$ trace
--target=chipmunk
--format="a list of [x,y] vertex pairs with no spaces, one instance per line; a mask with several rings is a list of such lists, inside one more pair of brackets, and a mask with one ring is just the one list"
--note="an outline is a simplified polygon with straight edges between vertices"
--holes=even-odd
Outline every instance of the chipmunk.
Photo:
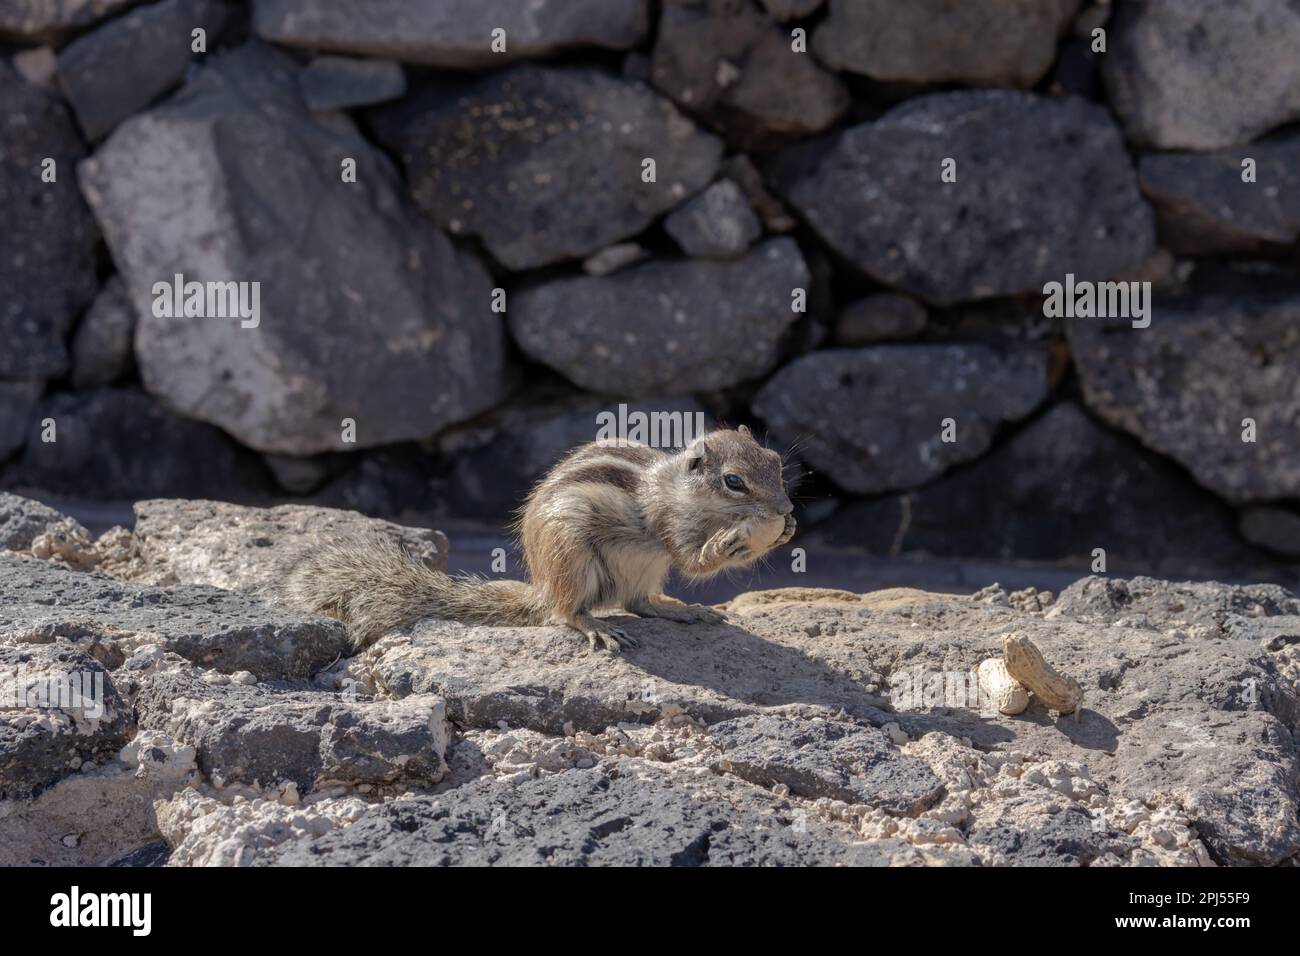
[[[671,568],[692,579],[703,579],[728,568],[745,566],[792,538],[796,525],[784,483],[782,456],[761,446],[744,426],[710,432],[675,454],[637,443],[605,441],[578,446],[536,484],[520,510],[515,529],[523,548],[528,581],[446,575],[413,558],[393,540],[379,536],[336,543],[312,552],[287,571],[284,588],[291,604],[343,620],[358,649],[389,631],[423,617],[438,617],[473,624],[526,626],[563,623],[586,637],[592,650],[618,651],[637,643],[626,631],[592,615],[592,610],[610,608],[685,623],[717,623],[725,618],[715,610],[666,597],[661,590]],[[779,534],[762,539],[782,521]]]

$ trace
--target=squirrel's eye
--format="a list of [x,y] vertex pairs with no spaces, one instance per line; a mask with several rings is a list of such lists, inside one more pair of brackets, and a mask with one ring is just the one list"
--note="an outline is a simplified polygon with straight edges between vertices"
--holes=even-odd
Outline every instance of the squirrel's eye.
[[744,491],[746,488],[744,481],[738,475],[732,474],[728,474],[724,476],[724,482],[729,489],[736,491]]

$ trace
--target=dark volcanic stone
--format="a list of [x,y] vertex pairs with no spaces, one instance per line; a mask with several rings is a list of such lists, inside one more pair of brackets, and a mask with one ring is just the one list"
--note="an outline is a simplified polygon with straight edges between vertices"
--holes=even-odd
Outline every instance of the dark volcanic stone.
[[[1175,253],[1192,255],[1265,251],[1294,243],[1300,236],[1300,134],[1213,152],[1154,153],[1143,156],[1138,166],[1141,185],[1156,209],[1162,243]],[[1243,159],[1255,160],[1255,182],[1243,181]]]
[[[48,397],[32,418],[25,448],[6,477],[8,483],[60,493],[106,499],[133,499],[149,497],[249,497],[270,492],[270,481],[260,461],[217,428],[173,414],[140,390],[130,387],[105,387],[81,391],[56,393]],[[46,418],[53,419],[55,441],[43,441]]]
[[829,14],[814,33],[813,48],[819,58],[834,68],[868,75],[878,80],[920,83],[963,83],[980,86],[1034,86],[1055,61],[1058,39],[1073,19],[1081,0],[912,0],[829,0]]
[[[910,291],[940,305],[1033,291],[1072,272],[1080,279],[1100,280],[1138,267],[1154,250],[1153,218],[1142,198],[1118,129],[1102,107],[1076,98],[1052,98],[1011,91],[965,91],[931,95],[908,101],[876,121],[848,128],[819,155],[803,146],[785,154],[772,167],[780,191],[837,253],[877,280]],[[947,158],[956,161],[956,182],[940,181]]]
[[988,456],[927,486],[897,496],[851,504],[817,529],[830,545],[866,547],[878,554],[1065,563],[1085,569],[1091,565],[1093,548],[1104,548],[1109,573],[1240,577],[1268,572],[1269,560],[1237,539],[1232,512],[1165,460],[1091,420],[1074,402],[1064,402],[1041,414]]
[[[19,79],[0,61],[0,209],[8,211],[0,239],[0,379],[40,379],[62,375],[69,364],[64,340],[78,313],[91,301],[97,288],[94,249],[99,234],[76,185],[76,164],[86,153],[70,118],[60,101]],[[55,183],[42,181],[45,159],[54,160]]]
[[[800,442],[800,456],[843,488],[863,494],[918,486],[958,463],[978,457],[987,450],[999,425],[1025,417],[1047,396],[1047,354],[1039,348],[1015,347],[1005,352],[980,344],[908,344],[822,351],[801,356],[778,371],[755,396],[751,407],[783,442]],[[943,441],[944,419],[955,421],[955,441]],[[851,414],[827,414],[834,409],[853,410]]]
[[919,860],[915,850],[895,840],[860,843],[849,828],[798,818],[770,796],[745,784],[713,784],[721,795],[697,795],[656,771],[624,768],[612,778],[599,769],[569,772],[512,786],[488,779],[471,782],[442,797],[421,797],[376,808],[345,829],[318,838],[291,842],[276,854],[258,859],[275,865],[430,866],[483,865],[627,865],[650,866],[820,865],[878,865]]
[[655,86],[742,149],[765,148],[828,128],[847,110],[850,100],[847,88],[836,75],[822,68],[808,52],[795,52],[789,31],[779,27],[751,2],[731,0],[667,0],[663,2],[650,74]]
[[1141,3],[1120,2],[1108,26],[1109,46],[1101,64],[1111,104],[1131,141],[1141,147],[1205,150],[1246,142],[1271,129],[1300,117],[1300,58],[1294,54],[1300,43],[1300,8],[1288,0],[1240,0],[1231,4],[1214,0],[1147,0]]
[[[722,151],[720,140],[698,129],[669,102],[641,85],[589,68],[551,68],[526,65],[486,76],[458,94],[450,90],[407,126],[399,141],[414,198],[432,218],[454,233],[479,236],[492,254],[509,269],[524,269],[587,255],[639,231],[712,179]],[[642,182],[644,159],[656,161],[656,182]]]
[[[255,0],[254,28],[260,36],[280,44],[393,57],[400,60],[449,68],[491,68],[519,58],[535,58],[584,47],[627,49],[640,43],[648,27],[647,0],[567,0],[521,3],[517,0],[437,0],[433,3],[398,0]],[[506,48],[501,52],[492,50],[493,30],[505,30]]]
[[[1149,447],[1180,462],[1203,485],[1235,504],[1300,497],[1300,448],[1295,439],[1300,410],[1295,371],[1300,365],[1300,292],[1202,292],[1181,301],[1155,301],[1149,328],[1097,319],[1071,319],[1068,325],[1070,342],[1088,406],[1107,421],[1131,433]],[[1255,422],[1255,441],[1242,441],[1247,417]]]
[[109,22],[65,46],[58,54],[58,77],[62,89],[71,104],[84,134],[90,141],[101,139],[123,120],[137,112],[182,81],[191,65],[203,57],[193,52],[192,30],[205,29],[207,49],[213,51],[232,10],[215,0],[162,0],[139,8]]
[[800,316],[794,310],[794,289],[809,289],[810,275],[795,241],[779,237],[760,244],[741,259],[731,261],[659,260],[635,265],[608,276],[558,279],[516,294],[508,317],[516,341],[527,354],[559,371],[577,385],[597,392],[641,396],[721,388],[764,375],[776,364],[781,338]]

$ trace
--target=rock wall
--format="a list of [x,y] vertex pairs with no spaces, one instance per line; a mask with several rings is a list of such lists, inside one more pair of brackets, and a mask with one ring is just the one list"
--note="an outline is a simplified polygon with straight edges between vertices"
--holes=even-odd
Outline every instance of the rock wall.
[[[930,556],[1095,566],[1101,551],[1108,571],[1295,581],[1300,552],[1300,273],[1300,140],[1287,126],[1300,119],[1300,14],[1288,0],[968,0],[577,0],[529,5],[507,0],[317,2],[313,0],[18,0],[0,13],[0,462],[0,486],[77,498],[294,498],[379,512],[502,521],[532,480],[619,404],[751,424],[803,459],[803,542],[909,558]],[[211,285],[187,317],[185,291],[161,292],[177,277]],[[1112,280],[1091,302],[1049,294]]]

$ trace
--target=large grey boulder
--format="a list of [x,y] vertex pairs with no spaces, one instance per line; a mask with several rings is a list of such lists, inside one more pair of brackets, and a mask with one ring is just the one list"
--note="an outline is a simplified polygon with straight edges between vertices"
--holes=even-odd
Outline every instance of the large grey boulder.
[[1067,29],[1080,5],[1080,0],[973,0],[954,4],[946,0],[911,0],[905,4],[883,0],[829,0],[829,14],[814,33],[812,47],[818,57],[832,67],[866,75],[881,81],[1032,87],[1049,71],[1055,59],[1058,40]]
[[1087,570],[1094,561],[1093,549],[1103,548],[1109,573],[1184,576],[1260,577],[1279,573],[1267,556],[1247,546],[1235,533],[1233,512],[1167,460],[1144,449],[1137,442],[1094,421],[1075,403],[1067,400],[1038,415],[984,458],[925,486],[883,498],[851,503],[817,526],[816,537],[831,547],[861,547],[881,555],[1045,562]]
[[511,787],[486,779],[460,787],[454,794],[400,801],[373,810],[349,827],[316,838],[293,841],[257,861],[261,865],[436,866],[462,865],[589,866],[885,865],[924,862],[925,854],[897,840],[862,843],[848,826],[811,819],[763,791],[722,780],[695,782],[689,789],[664,770],[645,762],[629,762],[616,777],[599,770],[576,771]]
[[[479,236],[493,256],[507,268],[518,270],[585,256],[636,233],[712,179],[723,149],[719,139],[697,128],[668,101],[637,82],[620,79],[593,68],[520,66],[484,77],[461,91],[450,85],[400,133],[399,145],[415,201],[438,223],[454,233]],[[654,159],[656,182],[642,181],[643,160]]]
[[271,591],[281,582],[286,565],[309,548],[349,537],[376,534],[390,536],[431,567],[445,569],[448,551],[447,535],[434,530],[408,527],[366,517],[356,512],[301,505],[283,505],[270,508],[247,507],[218,501],[160,499],[137,502],[134,506],[133,546],[139,565],[131,579],[161,584],[198,584],[240,591]]
[[17,647],[0,644],[0,802],[34,797],[61,779],[106,760],[112,760],[134,731],[134,716],[105,667],[88,654],[66,645],[28,645]]
[[[81,309],[91,301],[97,288],[94,251],[99,232],[76,186],[75,165],[86,153],[65,107],[54,97],[18,79],[6,64],[0,62],[0,208],[11,212],[0,235],[0,350],[0,379],[36,380],[63,375],[68,363],[65,338]],[[56,177],[52,182],[43,181],[47,173]]]
[[[1048,387],[1048,356],[1042,348],[1021,346],[1002,351],[983,344],[935,344],[873,346],[808,353],[783,366],[756,395],[751,406],[781,441],[800,443],[800,456],[845,489],[863,494],[918,486],[956,464],[976,458],[988,449],[999,426],[1025,417],[1046,398]],[[853,414],[827,414],[828,409],[853,409]],[[950,440],[945,440],[945,421],[952,420]]]
[[1108,27],[1110,48],[1102,58],[1102,73],[1111,103],[1132,143],[1141,147],[1204,150],[1248,142],[1268,130],[1300,118],[1300,59],[1294,55],[1300,40],[1300,10],[1287,0],[1243,0],[1230,4],[1212,0],[1149,0],[1119,3]]
[[1233,503],[1300,497],[1300,451],[1295,442],[1295,424],[1300,416],[1295,370],[1300,364],[1300,294],[1253,290],[1200,293],[1182,301],[1155,302],[1150,327],[1140,329],[1099,319],[1072,319],[1067,328],[1086,403],[1104,419],[1134,435],[1147,446],[1178,461],[1203,485]]
[[[355,0],[344,5],[328,0],[255,0],[254,29],[262,38],[282,44],[342,52],[364,53],[446,68],[490,68],[521,58],[534,58],[586,47],[620,50],[638,45],[648,29],[647,0],[534,0],[523,5],[515,0],[439,0],[433,3],[404,0]],[[494,30],[504,30],[505,50],[493,50]]]
[[[1207,152],[1157,152],[1141,156],[1138,168],[1141,187],[1156,209],[1162,243],[1175,253],[1193,255],[1262,252],[1293,244],[1300,236],[1300,134],[1250,145]],[[1245,182],[1244,160],[1254,161],[1254,180]]]
[[[785,197],[837,253],[874,278],[943,304],[1042,290],[1044,284],[1072,273],[1081,279],[1100,280],[1139,266],[1154,250],[1153,218],[1142,198],[1120,132],[1103,108],[1078,98],[1054,98],[1010,91],[960,91],[930,95],[905,102],[875,121],[848,128],[823,150],[796,147],[773,166],[776,182]],[[946,160],[955,160],[955,182],[942,181]]]
[[247,671],[260,678],[309,677],[331,663],[349,648],[340,622],[271,605],[252,596],[203,586],[184,586],[168,589],[125,583],[96,572],[76,572],[48,562],[0,554],[0,644],[84,640],[118,648],[122,654],[141,643],[156,643],[195,663],[226,673]]
[[165,733],[175,740],[194,747],[198,769],[216,786],[242,785],[272,788],[291,781],[301,795],[334,785],[430,786],[446,773],[444,757],[450,733],[441,700],[431,697],[413,697],[398,701],[349,700],[345,695],[236,683],[212,684],[181,669],[159,667],[157,673],[141,673],[136,708],[141,728]]
[[131,500],[142,497],[198,495],[207,496],[255,497],[270,492],[270,482],[259,460],[216,427],[176,415],[134,386],[108,386],[49,395],[28,418],[26,445],[7,476],[7,483],[71,496]]
[[795,289],[809,290],[810,276],[796,242],[781,237],[761,243],[740,260],[659,260],[642,263],[607,276],[556,279],[515,294],[509,317],[514,339],[527,354],[555,369],[584,389],[613,394],[645,396],[722,388],[762,376],[776,364],[783,336],[800,316],[795,310]]
[[794,51],[789,31],[781,29],[753,3],[730,0],[667,0],[662,6],[651,67],[652,83],[685,109],[725,135],[730,143],[744,149],[767,147],[828,128],[848,109],[850,99],[847,87],[836,75],[822,68],[810,54]]
[[[136,356],[145,386],[183,415],[219,425],[247,445],[262,451],[301,455],[419,438],[492,405],[505,391],[504,329],[491,310],[491,281],[479,263],[403,203],[398,177],[384,157],[348,126],[313,118],[302,103],[292,62],[255,43],[215,59],[169,102],[124,124],[80,170],[83,188],[99,220],[137,311]],[[259,317],[167,317],[154,286],[179,274],[188,282],[247,283],[241,290],[261,296]],[[343,181],[349,159],[356,163],[357,182]]]
[[190,67],[202,56],[193,52],[192,30],[204,29],[208,49],[213,50],[233,11],[216,0],[161,0],[128,12],[67,44],[58,54],[58,78],[61,89],[69,101],[86,138],[93,141],[103,138],[120,122],[149,105],[154,100],[181,83]]

